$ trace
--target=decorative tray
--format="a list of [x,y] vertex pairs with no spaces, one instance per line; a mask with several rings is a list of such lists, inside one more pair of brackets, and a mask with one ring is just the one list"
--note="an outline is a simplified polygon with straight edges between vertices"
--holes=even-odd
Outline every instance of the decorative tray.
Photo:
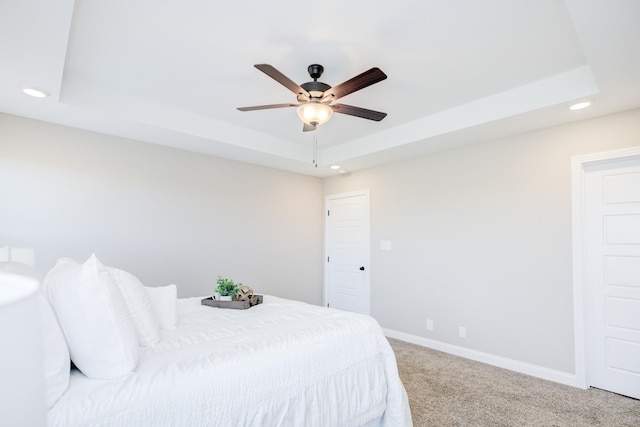
[[222,301],[215,300],[211,297],[206,298],[201,300],[201,305],[205,305],[213,307],[221,308],[238,309],[247,309],[263,302],[263,295],[253,295],[250,299],[246,300],[242,300]]

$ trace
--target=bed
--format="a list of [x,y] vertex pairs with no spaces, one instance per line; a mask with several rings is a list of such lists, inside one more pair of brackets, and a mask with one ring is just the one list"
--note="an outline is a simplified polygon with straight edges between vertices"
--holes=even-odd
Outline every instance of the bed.
[[[262,303],[243,311],[202,306],[201,297],[176,299],[175,288],[162,290],[145,288],[159,324],[157,338],[142,347],[139,332],[136,337],[134,362],[124,374],[105,374],[103,379],[93,369],[103,367],[87,365],[84,354],[73,345],[81,336],[68,326],[71,319],[77,327],[77,317],[68,318],[60,298],[66,294],[54,291],[69,281],[69,274],[51,280],[51,272],[44,279],[43,290],[58,320],[69,349],[70,358],[82,362],[68,374],[67,384],[62,393],[59,380],[55,399],[48,398],[47,422],[49,427],[106,426],[384,426],[400,427],[412,425],[406,393],[398,375],[394,354],[379,325],[372,317],[265,295]],[[67,259],[65,269],[90,270],[97,278],[114,277],[114,270],[95,263],[73,263]],[[93,353],[105,341],[110,344],[99,352],[104,353],[113,350],[108,331],[101,325],[100,338],[91,344]],[[92,307],[87,323],[106,317]],[[70,285],[64,301],[83,293]],[[111,294],[102,294],[103,303],[118,295],[111,283]],[[86,271],[81,275],[82,286],[88,288]],[[137,322],[129,305],[131,326]],[[116,372],[126,364],[108,368]],[[77,309],[79,301],[68,302]]]

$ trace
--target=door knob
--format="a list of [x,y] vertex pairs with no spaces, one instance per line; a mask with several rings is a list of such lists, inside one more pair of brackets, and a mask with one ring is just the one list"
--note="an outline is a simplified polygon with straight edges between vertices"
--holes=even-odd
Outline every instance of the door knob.
[[364,271],[365,269],[364,265],[363,267],[362,265],[359,269],[359,270]]

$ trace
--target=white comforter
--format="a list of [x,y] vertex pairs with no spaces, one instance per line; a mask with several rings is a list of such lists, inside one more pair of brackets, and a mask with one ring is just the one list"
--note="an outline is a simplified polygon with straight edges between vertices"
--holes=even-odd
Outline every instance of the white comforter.
[[142,349],[141,361],[133,374],[119,381],[90,380],[76,370],[72,374],[69,388],[48,414],[49,427],[100,426],[182,426],[187,427],[210,426],[306,426],[412,426],[406,393],[398,376],[395,357],[377,322],[371,317],[324,308],[265,295],[264,303],[247,310],[219,309],[200,305],[200,298],[178,299],[178,328],[164,333],[161,342],[152,349]]

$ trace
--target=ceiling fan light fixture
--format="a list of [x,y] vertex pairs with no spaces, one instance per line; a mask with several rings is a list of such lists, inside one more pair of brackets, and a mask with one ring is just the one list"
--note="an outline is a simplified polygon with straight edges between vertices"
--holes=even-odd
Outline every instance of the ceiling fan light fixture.
[[333,113],[333,109],[328,105],[317,102],[310,102],[298,106],[296,111],[300,119],[305,123],[316,126],[327,122],[331,117]]

